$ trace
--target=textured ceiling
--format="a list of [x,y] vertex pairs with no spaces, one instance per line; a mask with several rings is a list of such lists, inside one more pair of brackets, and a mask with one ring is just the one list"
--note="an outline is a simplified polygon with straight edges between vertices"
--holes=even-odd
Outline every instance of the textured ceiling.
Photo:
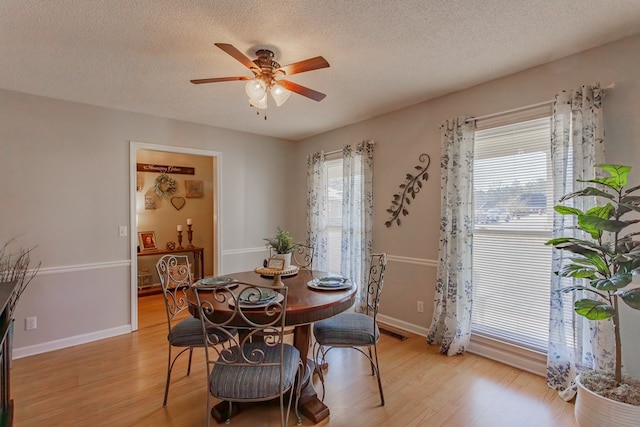
[[[340,127],[509,74],[640,32],[640,0],[489,0],[326,0],[322,1],[172,0],[1,0],[0,5],[0,88],[289,139],[297,140]],[[248,69],[213,45],[217,42],[231,44],[253,59],[256,48],[272,48],[281,66],[322,54],[332,67],[291,76],[289,80],[328,94],[320,103],[295,94],[280,108],[270,100],[266,122],[249,107],[242,81],[196,85],[190,84],[189,79],[243,75],[252,76]]]

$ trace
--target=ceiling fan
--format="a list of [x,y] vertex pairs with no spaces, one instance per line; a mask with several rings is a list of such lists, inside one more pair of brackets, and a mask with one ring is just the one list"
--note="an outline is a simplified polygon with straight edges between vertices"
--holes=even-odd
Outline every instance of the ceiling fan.
[[246,81],[245,90],[249,98],[250,105],[260,109],[267,109],[267,92],[269,91],[279,107],[289,98],[291,91],[316,101],[320,101],[325,98],[325,94],[287,80],[277,78],[328,67],[331,65],[321,56],[311,58],[284,66],[275,61],[273,51],[266,49],[260,49],[255,52],[257,59],[251,60],[231,44],[215,43],[216,46],[234,58],[252,71],[253,77],[240,76],[198,79],[190,80],[193,84],[199,84],[232,81]]

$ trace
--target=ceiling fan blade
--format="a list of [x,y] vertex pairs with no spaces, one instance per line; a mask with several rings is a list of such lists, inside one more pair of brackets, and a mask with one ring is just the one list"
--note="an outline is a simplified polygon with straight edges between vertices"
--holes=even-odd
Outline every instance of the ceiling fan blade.
[[330,67],[330,64],[321,55],[316,57],[312,58],[298,62],[287,65],[280,68],[277,70],[284,72],[287,76],[295,74],[314,70],[324,68]]
[[214,78],[198,79],[190,80],[191,83],[195,84],[212,83],[216,82],[237,81],[247,80],[251,79],[249,77],[241,76],[238,76],[234,77],[230,77]]
[[320,101],[326,97],[326,94],[322,93],[306,87],[300,85],[287,80],[278,80],[277,84],[288,90],[309,98],[316,101]]
[[228,54],[247,67],[247,68],[252,69],[258,68],[255,63],[236,48],[230,44],[220,43],[215,43],[215,45]]

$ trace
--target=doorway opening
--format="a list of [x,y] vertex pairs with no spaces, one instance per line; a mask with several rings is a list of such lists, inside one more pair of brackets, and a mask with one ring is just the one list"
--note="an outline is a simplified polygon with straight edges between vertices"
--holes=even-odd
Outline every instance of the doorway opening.
[[[130,146],[130,181],[131,303],[131,330],[136,331],[139,325],[138,296],[161,291],[154,265],[163,254],[172,253],[189,255],[194,265],[194,280],[204,276],[216,275],[220,265],[221,255],[219,226],[220,162],[220,152],[159,145],[131,141]],[[153,245],[149,244],[149,236],[153,236]]]

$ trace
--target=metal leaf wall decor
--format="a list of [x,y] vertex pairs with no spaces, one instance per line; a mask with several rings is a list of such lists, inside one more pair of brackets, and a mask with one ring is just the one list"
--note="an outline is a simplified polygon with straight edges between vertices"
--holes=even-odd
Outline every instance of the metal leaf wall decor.
[[391,203],[391,207],[385,211],[391,214],[391,218],[385,222],[385,227],[390,228],[394,223],[401,226],[401,221],[400,216],[407,216],[409,212],[406,206],[408,206],[423,186],[422,181],[427,181],[429,176],[427,170],[430,163],[430,156],[424,153],[419,156],[419,162],[426,163],[424,166],[420,165],[415,166],[416,174],[406,173],[405,182],[398,187],[403,190],[395,194]]

